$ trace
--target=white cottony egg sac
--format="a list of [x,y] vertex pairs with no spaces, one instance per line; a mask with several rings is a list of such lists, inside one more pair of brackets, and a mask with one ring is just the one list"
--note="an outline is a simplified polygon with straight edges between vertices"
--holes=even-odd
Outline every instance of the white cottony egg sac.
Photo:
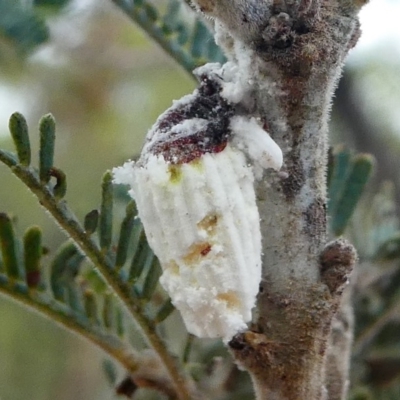
[[113,170],[115,183],[127,184],[132,188],[129,192],[136,202],[140,218],[143,224],[149,244],[160,261],[163,271],[160,282],[181,314],[188,331],[201,338],[222,338],[226,343],[236,334],[246,329],[258,293],[261,276],[261,245],[260,218],[255,198],[254,179],[262,176],[262,170],[269,168],[279,170],[282,164],[282,153],[279,147],[255,119],[235,115],[234,106],[221,94],[224,83],[210,73],[200,75],[201,83],[194,93],[177,102],[159,118],[148,134],[140,159],[137,163],[130,161]]
[[[192,162],[179,165],[172,165],[164,160],[163,156],[152,155],[144,167],[133,167],[134,174],[130,174],[133,193],[150,246],[158,257],[163,268],[163,274],[160,281],[181,314],[189,332],[199,337],[221,337],[228,340],[236,333],[246,328],[246,324],[251,318],[251,310],[254,305],[261,276],[261,239],[259,225],[259,217],[253,186],[253,174],[242,152],[228,145],[222,152],[205,154]],[[121,179],[117,168],[114,180],[126,182],[126,176]]]

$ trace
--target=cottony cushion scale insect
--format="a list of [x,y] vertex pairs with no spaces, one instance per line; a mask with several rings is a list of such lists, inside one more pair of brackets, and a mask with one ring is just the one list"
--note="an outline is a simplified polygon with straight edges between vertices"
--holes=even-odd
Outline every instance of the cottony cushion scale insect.
[[171,297],[173,303],[180,312],[189,332],[199,337],[215,338],[220,337],[227,341],[239,331],[246,329],[246,323],[250,320],[261,277],[261,239],[259,217],[254,188],[255,173],[259,175],[262,168],[272,168],[278,171],[282,164],[282,153],[280,148],[254,118],[236,115],[235,106],[224,97],[224,70],[213,63],[209,69],[203,67],[198,73],[201,83],[194,93],[178,101],[160,117],[149,132],[140,158],[137,162],[129,161],[122,166],[114,169],[114,182],[131,185],[130,195],[135,199],[149,244],[159,259],[164,272],[159,281]]

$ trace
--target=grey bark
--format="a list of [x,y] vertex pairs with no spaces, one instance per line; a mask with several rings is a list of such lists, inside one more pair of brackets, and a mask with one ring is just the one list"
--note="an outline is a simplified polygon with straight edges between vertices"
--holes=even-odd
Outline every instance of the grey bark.
[[[326,245],[326,191],[327,125],[333,91],[340,75],[344,59],[359,37],[358,10],[365,1],[335,0],[265,0],[196,0],[199,9],[214,19],[217,40],[222,44],[231,60],[237,62],[248,85],[246,98],[238,108],[241,113],[260,118],[269,133],[282,148],[284,155],[284,167],[280,173],[267,175],[257,188],[257,192],[263,238],[263,275],[256,313],[251,329],[233,338],[229,346],[237,362],[250,373],[255,387],[257,399],[314,400],[324,399],[328,397],[325,367],[332,320],[338,309],[343,288],[356,258],[354,248],[342,240]],[[243,52],[250,60],[243,61]]]

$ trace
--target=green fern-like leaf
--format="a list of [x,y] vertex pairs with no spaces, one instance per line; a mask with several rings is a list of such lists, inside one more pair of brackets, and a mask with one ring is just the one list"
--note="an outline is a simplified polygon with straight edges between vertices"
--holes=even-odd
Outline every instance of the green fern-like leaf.
[[328,174],[328,191],[329,195],[328,208],[328,213],[330,217],[330,228],[334,235],[338,236],[342,234],[346,228],[367,183],[371,175],[374,163],[374,161],[371,155],[363,154],[353,155],[348,151],[342,148],[338,148],[334,154],[332,160]]
[[38,288],[42,281],[41,272],[42,267],[41,264],[41,259],[43,254],[42,241],[42,234],[40,228],[36,226],[33,226],[26,231],[23,238],[24,246],[24,263],[26,282],[29,288],[34,289]]
[[[93,319],[95,299],[93,295],[91,301],[87,301],[87,297],[80,289],[76,278],[82,256],[70,240],[58,250],[49,265],[51,272],[47,274],[44,267],[45,263],[43,260],[44,254],[41,242],[41,230],[37,227],[28,228],[24,236],[24,248],[14,246],[19,240],[12,220],[7,214],[1,213],[0,218],[0,238],[2,259],[5,267],[0,271],[0,293],[16,300],[58,322],[68,329],[78,333],[92,341],[121,362],[120,352],[127,354],[126,345],[118,339],[116,329],[109,331],[105,323],[100,324],[98,319]],[[72,288],[76,294],[80,292],[75,299],[68,298]],[[136,366],[123,363],[128,369],[133,370]],[[50,274],[50,281],[48,286],[45,278]],[[112,328],[116,328],[115,322]]]
[[0,0],[0,38],[8,41],[13,44],[18,53],[22,55],[26,54],[33,50],[34,48],[48,40],[49,35],[48,30],[44,22],[35,12],[33,8],[23,6],[18,0]]
[[7,215],[1,212],[0,217],[0,244],[2,255],[2,260],[6,274],[12,281],[17,281],[22,278],[22,273],[20,265],[20,260],[21,258],[19,252],[18,244],[13,225],[11,218]]
[[[52,116],[48,115],[42,118],[39,125],[40,134],[39,171],[30,165],[30,143],[26,121],[20,113],[14,113],[10,120],[10,128],[17,152],[17,156],[0,149],[0,160],[5,164],[36,194],[43,206],[47,208],[59,222],[65,225],[73,240],[60,248],[51,265],[51,287],[56,300],[65,301],[69,284],[77,274],[84,257],[82,251],[87,254],[95,266],[103,270],[102,279],[106,282],[110,280],[124,287],[129,296],[142,296],[144,300],[150,301],[157,284],[160,273],[159,263],[149,246],[134,202],[130,201],[126,208],[126,214],[121,224],[118,239],[114,238],[112,229],[113,223],[113,206],[114,198],[111,172],[106,172],[103,178],[100,212],[94,210],[87,214],[83,228],[62,199],[66,191],[65,174],[53,165],[54,158],[55,122]],[[11,221],[5,216],[1,225],[4,251],[3,264],[9,276],[20,277],[20,269]],[[32,248],[30,257],[32,267],[37,269],[40,241],[39,232],[32,230],[27,237]],[[36,235],[36,247],[33,246],[34,231]],[[56,177],[56,183],[52,182],[51,177]],[[136,282],[139,286],[135,290]]]
[[[139,325],[149,345],[158,353],[171,380],[183,399],[189,399],[186,381],[173,357],[169,353],[154,326],[165,320],[173,310],[165,295],[157,290],[161,269],[157,259],[149,247],[133,202],[129,203],[116,240],[113,234],[113,213],[114,193],[110,172],[103,176],[100,212],[95,210],[88,213],[83,226],[68,207],[64,197],[67,189],[65,173],[53,165],[54,157],[55,123],[53,117],[49,115],[42,118],[39,126],[40,134],[40,147],[39,168],[30,165],[30,144],[27,126],[22,114],[13,114],[10,124],[17,155],[0,149],[0,159],[36,196],[40,202],[62,227],[71,239],[58,250],[50,264],[50,290],[44,290],[46,283],[41,272],[41,234],[37,227],[30,228],[24,236],[25,253],[24,257],[11,220],[6,214],[0,214],[0,241],[2,252],[1,261],[0,292],[44,313],[65,326],[85,336],[98,345],[119,361],[129,372],[138,367],[134,358],[127,356],[129,352],[119,339],[123,334],[126,319]],[[94,274],[85,274],[81,267],[85,258],[92,264],[88,267]],[[94,279],[102,284],[103,289],[99,290],[94,284]],[[131,236],[134,240],[133,247],[126,245]],[[114,297],[120,300],[114,305]]]
[[197,67],[209,61],[216,61],[223,62],[225,58],[220,48],[216,45],[212,34],[200,16],[196,14],[181,1],[175,0],[169,0],[166,10],[155,6],[149,0],[112,0],[124,13],[142,28],[143,28],[150,37],[186,70],[190,73]]
[[103,370],[109,384],[113,387],[114,387],[117,379],[117,373],[115,364],[110,360],[109,359],[105,359],[102,364]]
[[52,10],[53,11],[58,11],[67,5],[70,1],[71,0],[34,0],[33,3],[35,7],[44,7]]
[[348,232],[359,253],[359,257],[363,260],[367,260],[377,262],[384,262],[396,259],[397,249],[397,240],[400,230],[400,223],[397,214],[396,202],[393,183],[389,182],[383,182],[377,193],[371,198],[362,200],[357,208]]

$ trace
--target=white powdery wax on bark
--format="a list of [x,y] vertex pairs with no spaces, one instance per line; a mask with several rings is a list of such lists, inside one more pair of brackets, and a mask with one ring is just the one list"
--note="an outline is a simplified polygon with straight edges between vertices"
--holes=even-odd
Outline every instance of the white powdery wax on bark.
[[254,117],[250,119],[241,116],[237,116],[232,118],[230,127],[232,131],[232,144],[237,148],[242,150],[252,161],[256,178],[260,180],[264,169],[271,168],[278,170],[281,168],[283,161],[283,156],[281,148],[277,144],[259,125]]
[[[224,84],[203,74],[200,88],[183,102],[177,102],[159,118],[149,133],[139,163],[128,162],[122,167],[114,168],[114,182],[131,185],[130,195],[135,199],[149,244],[159,259],[163,270],[160,282],[170,296],[173,303],[180,312],[189,332],[199,337],[210,338],[222,337],[227,342],[237,333],[246,329],[246,323],[250,321],[261,278],[261,239],[259,217],[255,196],[253,166],[279,169],[282,163],[282,154],[279,147],[259,125],[255,119],[234,116],[233,107],[221,93]],[[248,158],[253,162],[249,165]]]

